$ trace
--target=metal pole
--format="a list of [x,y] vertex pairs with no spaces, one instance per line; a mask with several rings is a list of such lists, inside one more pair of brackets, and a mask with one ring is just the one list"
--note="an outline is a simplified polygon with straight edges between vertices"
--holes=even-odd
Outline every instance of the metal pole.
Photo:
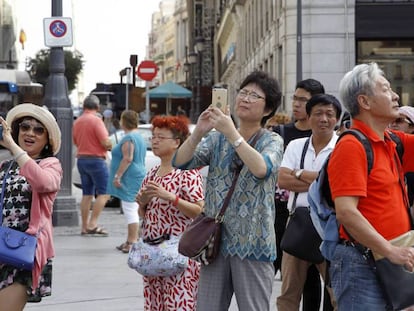
[[145,84],[146,99],[145,104],[145,110],[146,122],[149,123],[150,123],[150,106],[149,89],[149,81],[146,81]]
[[302,5],[301,0],[297,0],[297,47],[296,51],[297,55],[296,56],[296,73],[297,71],[296,77],[296,81],[301,81],[302,79]]
[[202,52],[200,51],[198,51],[197,56],[198,56],[197,61],[198,59],[198,70],[197,85],[197,89],[195,111],[194,122],[195,124],[200,114],[201,98],[201,94],[202,74]]
[[[48,107],[56,119],[61,129],[62,135],[62,139],[61,150],[57,156],[61,162],[64,173],[60,190],[54,204],[53,221],[53,226],[78,226],[79,220],[78,210],[76,206],[76,200],[72,195],[72,168],[73,164],[72,159],[72,133],[73,113],[68,95],[67,81],[65,75],[65,68],[63,47],[52,47],[50,53],[49,70],[50,74],[47,81],[45,89],[45,95],[43,100],[43,104]],[[62,0],[52,0],[52,16],[62,16]]]
[[129,91],[130,75],[130,68],[126,68],[126,79],[125,98],[125,109],[128,110],[129,110]]

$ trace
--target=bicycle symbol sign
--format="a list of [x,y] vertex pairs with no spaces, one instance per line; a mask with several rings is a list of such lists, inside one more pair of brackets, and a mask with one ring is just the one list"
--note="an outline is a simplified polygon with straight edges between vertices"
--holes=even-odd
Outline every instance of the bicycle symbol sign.
[[43,18],[43,29],[44,33],[45,45],[49,47],[65,47],[72,46],[73,42],[72,29],[72,22],[71,18],[63,17],[53,17],[49,18]]
[[52,35],[52,36],[57,37],[59,38],[64,36],[66,34],[67,30],[67,25],[61,20],[54,20],[51,24],[50,22],[49,30]]

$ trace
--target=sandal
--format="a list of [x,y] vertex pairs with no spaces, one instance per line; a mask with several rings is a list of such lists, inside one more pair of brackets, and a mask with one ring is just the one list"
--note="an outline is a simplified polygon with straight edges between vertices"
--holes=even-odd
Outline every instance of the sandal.
[[118,246],[116,246],[116,249],[120,251],[122,251],[122,250],[128,242],[127,241],[123,243]]
[[90,235],[97,236],[101,236],[105,237],[108,236],[108,232],[107,231],[106,232],[104,228],[100,227],[96,227],[93,229],[87,229],[87,234]]
[[127,241],[126,243],[125,241],[123,248],[120,250],[124,253],[129,253],[130,250],[133,243]]

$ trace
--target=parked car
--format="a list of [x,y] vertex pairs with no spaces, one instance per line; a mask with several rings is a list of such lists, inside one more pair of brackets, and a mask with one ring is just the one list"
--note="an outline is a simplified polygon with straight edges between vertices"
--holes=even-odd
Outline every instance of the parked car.
[[[148,171],[154,166],[160,163],[160,159],[152,152],[151,138],[152,134],[152,124],[138,124],[138,131],[144,139],[147,148],[145,162],[146,171]],[[81,181],[79,173],[77,167],[76,158],[72,171],[72,181],[75,186],[81,189]],[[117,144],[122,138],[125,134],[123,130],[118,130],[113,134],[109,136],[113,146]],[[117,198],[111,197],[106,206],[116,207],[120,207],[120,203]],[[204,183],[208,173],[208,167],[204,167],[199,171],[203,177]],[[109,168],[112,155],[110,151],[108,151],[106,160]],[[195,128],[195,124],[190,124],[190,132]],[[74,146],[74,155],[76,155],[76,146]]]

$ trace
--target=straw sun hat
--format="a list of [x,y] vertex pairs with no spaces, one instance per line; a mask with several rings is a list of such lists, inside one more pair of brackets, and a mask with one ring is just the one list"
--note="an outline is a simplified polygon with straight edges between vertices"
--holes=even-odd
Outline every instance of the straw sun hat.
[[47,130],[49,137],[49,143],[52,147],[53,153],[55,155],[59,152],[61,145],[61,132],[55,118],[51,112],[45,108],[32,104],[20,104],[11,109],[8,113],[6,119],[7,125],[11,126],[14,121],[23,117],[33,117],[45,126]]

